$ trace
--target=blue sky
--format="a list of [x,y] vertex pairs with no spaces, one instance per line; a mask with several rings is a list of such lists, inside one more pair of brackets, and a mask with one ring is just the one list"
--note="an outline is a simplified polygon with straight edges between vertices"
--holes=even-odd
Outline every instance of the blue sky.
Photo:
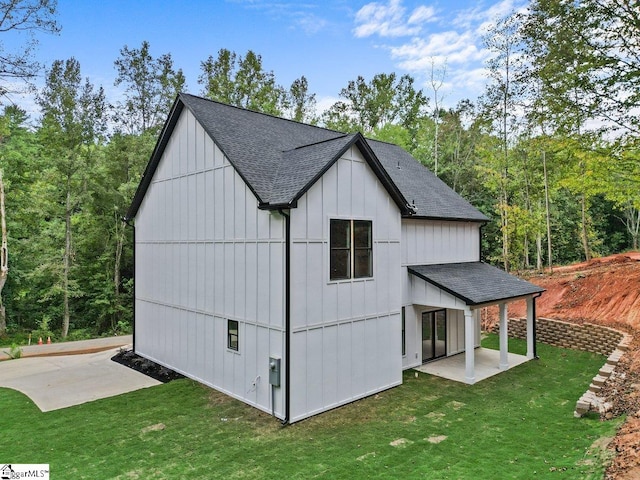
[[[189,93],[199,94],[202,86],[197,83],[201,62],[224,47],[243,56],[250,49],[262,56],[264,69],[273,71],[279,84],[288,87],[294,79],[305,74],[322,110],[337,100],[340,90],[360,74],[368,80],[376,73],[410,73],[428,96],[431,92],[429,82],[432,64],[439,73],[447,64],[441,91],[446,105],[451,106],[464,97],[475,100],[481,93],[485,82],[483,66],[488,54],[482,47],[482,32],[496,18],[528,4],[526,0],[442,0],[426,1],[404,0],[351,1],[343,0],[101,0],[58,0],[58,19],[63,29],[59,36],[39,35],[38,60],[48,67],[53,60],[74,57],[80,61],[83,76],[104,87],[110,100],[117,98],[118,90],[113,84],[115,73],[113,63],[122,47],[138,48],[145,39],[150,42],[152,56],[171,53],[176,67],[184,69]],[[31,112],[31,98],[14,99]],[[13,37],[0,38],[9,49],[12,42],[21,39]]]

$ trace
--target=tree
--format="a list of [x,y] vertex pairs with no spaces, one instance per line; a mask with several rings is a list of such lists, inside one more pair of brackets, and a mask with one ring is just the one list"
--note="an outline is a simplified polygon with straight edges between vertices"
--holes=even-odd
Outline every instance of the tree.
[[197,82],[204,85],[202,93],[207,98],[243,108],[274,115],[282,115],[286,95],[284,89],[276,83],[273,71],[264,71],[261,56],[249,50],[244,57],[238,57],[235,52],[225,49],[220,49],[216,60],[211,56],[200,64],[202,72]]
[[151,56],[149,42],[143,41],[140,49],[130,49],[125,45],[120,51],[120,56],[114,63],[118,74],[115,81],[115,86],[125,84],[125,100],[120,106],[120,110],[116,118],[118,125],[123,125],[130,133],[139,133],[151,129],[156,130],[160,128],[168,114],[176,95],[182,91],[185,85],[185,78],[181,69],[175,70],[171,54],[164,54],[157,58]]
[[624,0],[597,0],[563,1],[535,0],[531,5],[525,23],[524,34],[532,60],[533,74],[542,80],[544,88],[539,99],[547,105],[557,124],[570,131],[575,131],[575,126],[583,127],[588,120],[599,120],[593,123],[601,130],[616,130],[623,134],[640,134],[640,117],[637,112],[640,102],[640,79],[637,74],[640,69],[640,59],[637,54],[640,47],[640,15],[637,3]]
[[289,118],[295,121],[309,123],[315,123],[316,95],[309,93],[308,81],[304,75],[294,81],[290,87],[287,93],[286,101]]
[[46,153],[52,163],[48,173],[51,182],[58,186],[59,196],[56,200],[62,207],[62,215],[64,219],[64,245],[60,283],[57,287],[63,298],[62,336],[66,337],[69,331],[70,315],[70,297],[81,295],[79,283],[71,278],[71,270],[73,259],[73,227],[72,218],[81,204],[85,194],[86,180],[90,172],[93,149],[105,133],[105,99],[102,87],[96,90],[88,80],[82,81],[79,62],[73,58],[66,61],[55,60],[47,74],[45,86],[37,97],[43,114],[42,125],[40,131],[41,137],[46,146]]
[[387,74],[376,74],[369,83],[361,75],[355,81],[349,81],[347,86],[341,90],[340,97],[345,99],[334,104],[322,117],[324,124],[329,128],[348,131],[357,130],[369,135],[389,124],[401,125],[409,131],[412,135],[416,133],[428,102],[422,91],[414,89],[414,79],[408,75],[403,75],[399,79],[395,73]]
[[6,0],[0,2],[0,33],[15,32],[26,32],[30,34],[27,42],[19,47],[14,51],[7,51],[0,41],[0,78],[2,82],[0,89],[0,95],[4,96],[15,91],[16,87],[10,83],[16,80],[31,80],[40,69],[39,63],[34,60],[33,53],[37,43],[34,33],[39,32],[57,34],[61,29],[55,19],[57,4],[56,0]]
[[434,125],[435,123],[433,150],[434,166],[434,174],[438,177],[439,151],[439,129],[441,118],[441,111],[440,111],[443,98],[443,95],[439,93],[443,85],[446,74],[446,62],[440,70],[436,70],[435,61],[432,57],[431,62],[430,78],[429,81],[433,94],[434,106],[433,115]]
[[5,209],[5,194],[4,183],[2,177],[2,172],[0,169],[0,222],[2,239],[1,237],[0,256],[0,335],[4,334],[6,330],[6,312],[2,296],[2,291],[6,282],[8,274],[8,254],[7,233]]
[[520,21],[518,15],[512,14],[504,18],[500,19],[484,38],[484,43],[493,56],[488,60],[489,77],[490,81],[485,92],[484,99],[487,116],[494,121],[494,129],[498,132],[501,152],[499,157],[494,159],[495,163],[494,167],[499,171],[499,208],[501,220],[503,251],[503,263],[505,271],[509,271],[509,233],[510,229],[509,222],[510,199],[509,194],[510,169],[509,147],[516,132],[515,125],[517,117],[515,110],[522,94],[522,84],[514,80],[516,73],[520,69],[521,49],[521,40],[519,35]]

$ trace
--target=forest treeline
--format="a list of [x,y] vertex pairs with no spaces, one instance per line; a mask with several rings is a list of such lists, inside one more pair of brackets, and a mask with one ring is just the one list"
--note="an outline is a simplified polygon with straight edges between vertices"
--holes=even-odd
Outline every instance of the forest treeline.
[[[191,87],[169,53],[154,56],[147,41],[136,47],[124,46],[113,63],[123,100],[108,99],[103,88],[83,77],[80,63],[73,58],[57,60],[45,67],[45,86],[33,93],[42,117],[31,120],[21,108],[5,104],[0,120],[0,158],[5,194],[8,272],[3,270],[1,332],[28,332],[41,336],[78,338],[130,330],[132,320],[133,266],[132,231],[122,221],[176,94],[184,90],[233,105],[343,131],[361,131],[365,136],[400,145],[493,220],[482,229],[485,260],[511,271],[542,268],[637,248],[640,223],[640,11],[626,0],[536,1],[531,2],[528,12],[499,18],[487,32],[484,43],[490,53],[486,91],[478,98],[464,100],[452,107],[443,106],[442,88],[447,79],[446,64],[432,63],[422,87],[409,75],[386,73],[352,79],[339,93],[340,100],[325,111],[318,112],[314,93],[303,74],[289,86],[282,86],[257,52],[237,53],[223,48],[201,62],[197,88]],[[38,67],[26,51],[4,56],[0,80],[6,85],[17,76],[29,80]],[[4,9],[33,6],[31,17],[40,16],[39,30],[58,32],[54,9],[39,10],[35,7],[52,2],[26,0],[4,4]]]

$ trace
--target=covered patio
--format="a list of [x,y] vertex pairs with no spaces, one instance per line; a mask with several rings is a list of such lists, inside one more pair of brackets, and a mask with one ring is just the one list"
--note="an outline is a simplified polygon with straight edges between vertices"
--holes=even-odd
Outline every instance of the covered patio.
[[[507,354],[507,368],[500,368],[500,352],[496,350],[481,348],[475,348],[474,354],[475,382],[478,382],[531,360],[527,356],[510,353]],[[467,383],[465,379],[466,355],[465,353],[439,359],[422,365],[414,369],[420,372],[437,376],[458,382]]]
[[[471,384],[536,357],[535,334],[535,299],[541,295],[544,289],[482,262],[457,263],[407,266],[411,279],[411,300],[415,304],[461,310],[464,314],[464,352],[453,356],[449,356],[415,368],[420,371]],[[527,356],[515,355],[508,352],[507,311],[507,303],[525,298],[527,305]],[[492,305],[499,305],[499,341],[500,347],[499,352],[476,347],[476,329],[479,319],[475,312],[480,308]]]

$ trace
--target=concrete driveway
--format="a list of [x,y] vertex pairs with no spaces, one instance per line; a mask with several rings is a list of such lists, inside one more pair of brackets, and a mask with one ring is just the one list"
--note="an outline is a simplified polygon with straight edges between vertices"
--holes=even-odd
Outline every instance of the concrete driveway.
[[17,390],[30,397],[42,412],[63,408],[117,395],[160,384],[161,382],[110,360],[118,351],[118,347],[96,353],[23,358],[0,362],[0,386]]

